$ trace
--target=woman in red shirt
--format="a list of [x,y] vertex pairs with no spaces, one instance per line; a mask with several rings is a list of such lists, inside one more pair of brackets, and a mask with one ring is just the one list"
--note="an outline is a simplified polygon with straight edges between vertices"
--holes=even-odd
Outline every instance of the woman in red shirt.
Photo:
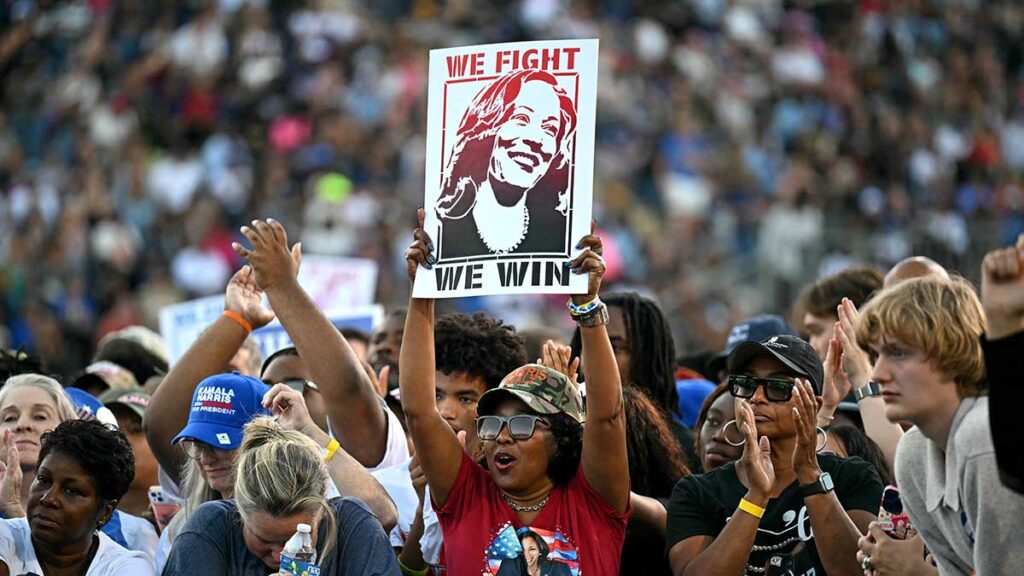
[[[577,388],[564,374],[542,365],[528,364],[508,374],[499,387],[484,394],[477,403],[477,430],[482,458],[477,462],[466,453],[452,428],[441,417],[435,407],[434,300],[410,299],[400,360],[400,382],[403,410],[443,530],[448,574],[452,576],[496,574],[504,562],[527,557],[519,537],[530,531],[544,539],[548,552],[543,565],[565,564],[569,574],[618,574],[620,554],[629,512],[629,480],[622,392],[613,351],[606,330],[607,310],[597,297],[605,267],[599,238],[589,234],[579,242],[583,252],[568,265],[575,273],[589,273],[588,294],[571,296],[570,312],[581,327],[588,400],[585,428],[582,399]],[[436,261],[431,240],[422,229],[422,210],[412,244],[406,252],[407,268],[412,281],[419,266],[430,268]]]

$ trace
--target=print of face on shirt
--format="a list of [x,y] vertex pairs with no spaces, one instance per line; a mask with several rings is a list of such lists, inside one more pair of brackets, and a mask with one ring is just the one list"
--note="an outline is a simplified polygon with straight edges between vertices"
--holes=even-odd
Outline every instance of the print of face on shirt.
[[534,574],[541,576],[578,576],[580,563],[577,548],[560,530],[553,531],[530,527],[514,528],[511,523],[505,523],[498,529],[486,551],[487,565],[490,574],[497,576],[523,576]]

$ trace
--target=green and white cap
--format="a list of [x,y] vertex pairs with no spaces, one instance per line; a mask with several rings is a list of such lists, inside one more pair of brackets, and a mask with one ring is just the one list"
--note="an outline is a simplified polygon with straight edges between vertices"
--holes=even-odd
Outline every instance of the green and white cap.
[[479,399],[477,411],[479,415],[491,415],[501,400],[510,396],[520,399],[533,411],[540,414],[551,414],[564,413],[581,423],[585,421],[585,414],[582,397],[577,387],[563,374],[555,370],[539,364],[528,364],[518,368],[506,376],[498,387],[487,392]]

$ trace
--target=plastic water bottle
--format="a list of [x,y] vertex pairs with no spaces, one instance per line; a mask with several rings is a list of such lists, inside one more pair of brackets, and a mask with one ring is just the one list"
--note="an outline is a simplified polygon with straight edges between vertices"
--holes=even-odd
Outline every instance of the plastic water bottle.
[[312,542],[310,525],[301,523],[297,525],[296,531],[289,539],[282,550],[281,559],[280,574],[315,574],[320,572],[307,571],[315,566],[317,554]]

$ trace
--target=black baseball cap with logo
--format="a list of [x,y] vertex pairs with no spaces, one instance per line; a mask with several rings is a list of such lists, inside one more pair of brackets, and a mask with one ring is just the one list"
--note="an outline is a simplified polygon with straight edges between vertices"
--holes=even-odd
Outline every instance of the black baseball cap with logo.
[[824,376],[823,366],[815,350],[810,344],[796,336],[784,335],[776,335],[759,342],[755,341],[747,341],[737,346],[729,355],[726,361],[728,371],[732,374],[737,374],[755,357],[766,355],[773,357],[798,374],[807,378],[814,389],[816,395],[821,395]]

